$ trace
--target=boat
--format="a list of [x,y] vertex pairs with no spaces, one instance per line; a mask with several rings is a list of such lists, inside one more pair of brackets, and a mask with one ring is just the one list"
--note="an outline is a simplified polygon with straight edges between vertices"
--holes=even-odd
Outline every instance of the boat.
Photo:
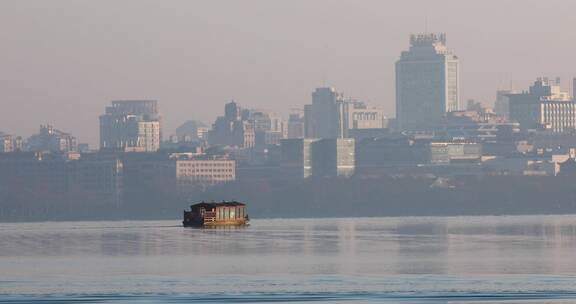
[[190,206],[190,211],[184,211],[183,222],[183,226],[188,227],[201,227],[224,226],[242,226],[247,225],[249,218],[246,212],[246,205],[243,203],[235,201],[224,201],[219,203],[213,202],[201,202]]

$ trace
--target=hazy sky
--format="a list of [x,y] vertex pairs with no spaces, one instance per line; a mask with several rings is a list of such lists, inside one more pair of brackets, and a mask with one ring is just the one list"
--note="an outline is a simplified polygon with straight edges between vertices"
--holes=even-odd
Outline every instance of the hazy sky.
[[172,133],[176,126],[188,119],[200,119],[209,123],[223,111],[223,104],[232,98],[246,106],[283,112],[310,102],[311,90],[324,84],[335,87],[348,95],[384,106],[390,117],[394,112],[394,62],[407,47],[409,34],[424,31],[427,15],[429,32],[446,32],[449,46],[461,59],[461,100],[473,98],[492,105],[496,89],[509,87],[511,80],[516,89],[524,89],[538,76],[561,76],[566,90],[572,76],[576,74],[576,1],[564,0],[489,0],[475,1],[453,0],[408,0],[396,1],[374,0],[292,0],[120,1],[1,0],[0,8],[0,130],[29,137],[43,123],[50,123],[79,137],[80,141],[95,144],[98,138],[98,117],[111,99],[151,98],[159,100],[166,134]]

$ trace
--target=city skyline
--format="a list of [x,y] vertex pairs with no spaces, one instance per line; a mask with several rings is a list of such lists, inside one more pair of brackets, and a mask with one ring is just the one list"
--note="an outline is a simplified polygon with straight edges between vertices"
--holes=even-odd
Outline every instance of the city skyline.
[[[576,4],[555,1],[544,3],[533,1],[517,1],[495,4],[468,3],[462,4],[457,1],[441,1],[430,4],[423,1],[412,1],[395,6],[393,11],[386,11],[386,4],[370,0],[359,6],[351,1],[330,1],[331,16],[318,15],[328,3],[324,1],[311,3],[300,1],[279,4],[251,1],[240,4],[217,2],[202,5],[178,2],[165,6],[138,1],[139,10],[133,12],[134,2],[127,1],[110,6],[96,2],[81,5],[66,1],[54,1],[44,4],[8,1],[2,3],[0,36],[3,40],[0,78],[4,84],[0,94],[0,130],[25,137],[32,135],[40,124],[51,124],[73,133],[81,141],[97,147],[98,137],[97,121],[102,108],[113,99],[154,99],[159,101],[162,114],[165,118],[163,130],[168,136],[179,125],[190,119],[199,119],[210,124],[218,114],[222,104],[233,99],[248,106],[282,113],[286,118],[291,108],[310,103],[310,93],[315,87],[330,86],[376,106],[382,106],[388,118],[394,116],[394,63],[408,46],[410,34],[422,32],[446,32],[449,46],[461,58],[461,104],[470,97],[492,106],[497,89],[509,89],[511,82],[515,89],[528,87],[536,76],[551,75],[562,77],[565,91],[576,67],[569,61],[575,47],[560,29],[570,27],[568,14]],[[555,7],[558,15],[544,27],[534,22],[542,9]],[[335,16],[356,21],[325,24],[318,22]],[[28,119],[12,119],[24,112]],[[252,12],[255,6],[267,14]],[[62,7],[66,7],[67,15],[61,15]],[[513,25],[506,21],[512,18],[516,20]]]

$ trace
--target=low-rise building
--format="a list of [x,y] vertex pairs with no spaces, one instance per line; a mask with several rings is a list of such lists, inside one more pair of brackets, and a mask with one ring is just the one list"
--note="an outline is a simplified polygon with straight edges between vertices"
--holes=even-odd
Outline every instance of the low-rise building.
[[40,128],[39,133],[32,136],[28,139],[28,150],[35,152],[52,152],[56,153],[61,152],[65,153],[70,152],[78,152],[77,138],[68,133],[56,129],[50,125],[42,125]]
[[323,177],[350,176],[355,173],[355,141],[351,138],[335,138],[331,139],[287,139],[282,141],[281,146],[281,166],[284,176],[292,178]]
[[11,135],[0,132],[0,153],[11,152],[15,151],[14,150],[14,145],[13,138]]
[[70,215],[77,216],[97,217],[104,212],[109,212],[123,205],[123,163],[117,159],[84,160],[76,153],[21,152],[0,154],[0,209],[0,214],[11,214],[16,218],[24,216],[30,218],[64,218]]
[[520,123],[520,127],[524,130],[548,130],[554,132],[566,132],[576,130],[576,101],[570,97],[568,93],[562,92],[560,88],[559,79],[552,81],[547,78],[539,78],[530,88],[528,92],[509,95],[509,111],[510,119]]
[[154,152],[160,149],[161,137],[161,119],[157,109],[157,100],[119,100],[113,101],[111,106],[106,107],[105,114],[100,116],[100,148],[106,150],[113,150],[129,152]]
[[428,144],[429,154],[429,162],[432,164],[448,164],[462,162],[480,162],[482,155],[482,145],[478,143],[469,143],[447,142],[432,142]]

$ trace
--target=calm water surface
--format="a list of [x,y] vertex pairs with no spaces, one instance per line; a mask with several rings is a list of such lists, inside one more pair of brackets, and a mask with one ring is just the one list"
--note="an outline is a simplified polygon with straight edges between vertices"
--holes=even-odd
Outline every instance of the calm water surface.
[[250,227],[233,229],[195,229],[179,227],[179,221],[74,222],[52,223],[0,223],[0,303],[117,303],[273,303],[284,302],[317,303],[576,303],[576,216],[525,216],[521,217],[374,218],[332,219],[253,220]]

